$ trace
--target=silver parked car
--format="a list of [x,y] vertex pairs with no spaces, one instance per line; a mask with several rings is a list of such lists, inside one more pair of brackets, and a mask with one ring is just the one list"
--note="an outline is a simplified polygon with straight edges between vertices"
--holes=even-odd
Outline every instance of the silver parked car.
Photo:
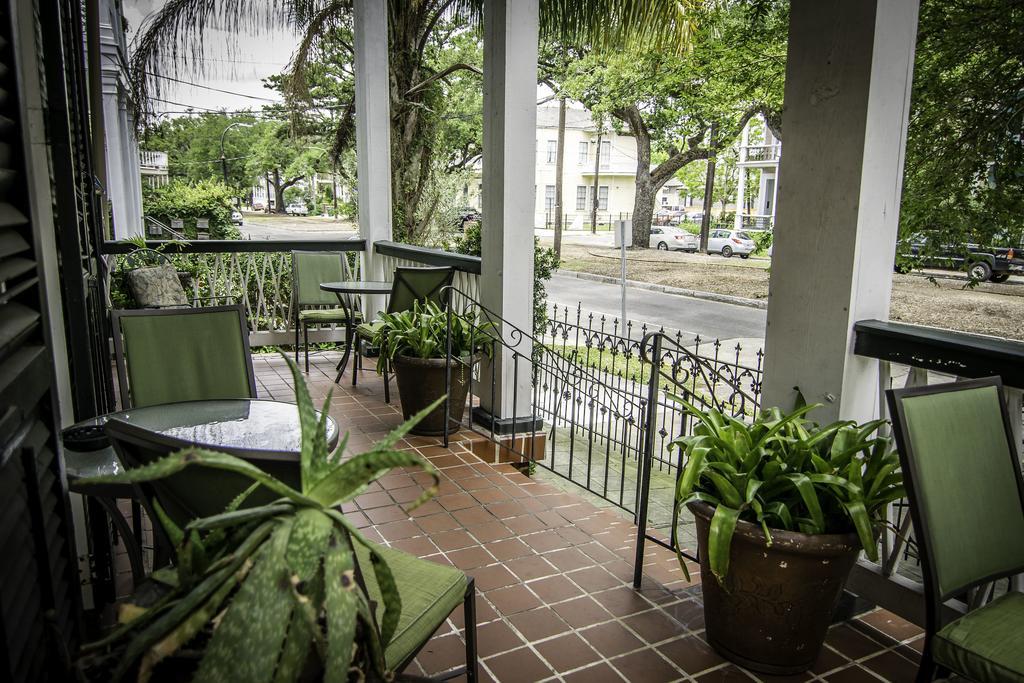
[[304,202],[294,201],[287,205],[285,210],[286,214],[290,215],[307,216],[309,212],[307,206]]
[[755,243],[748,233],[742,230],[717,229],[710,231],[708,247],[709,253],[718,253],[727,258],[735,254],[739,255],[745,259],[757,248]]
[[670,226],[652,226],[650,236],[649,247],[661,250],[679,250],[695,252],[699,249],[699,237],[684,230]]
[[244,222],[242,214],[237,210],[232,210],[231,215],[231,223],[235,225],[242,226]]

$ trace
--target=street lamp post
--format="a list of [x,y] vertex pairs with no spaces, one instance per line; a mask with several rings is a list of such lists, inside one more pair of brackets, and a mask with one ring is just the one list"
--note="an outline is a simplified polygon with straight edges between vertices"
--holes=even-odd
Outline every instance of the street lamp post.
[[228,176],[228,168],[225,150],[225,137],[227,132],[232,128],[238,126],[250,127],[253,124],[237,121],[229,124],[222,132],[220,139],[220,158],[224,184],[229,185]]

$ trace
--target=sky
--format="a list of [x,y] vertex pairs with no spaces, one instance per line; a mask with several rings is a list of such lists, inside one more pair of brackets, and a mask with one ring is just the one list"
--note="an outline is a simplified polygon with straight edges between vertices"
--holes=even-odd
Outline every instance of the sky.
[[[235,110],[258,107],[278,98],[275,93],[265,88],[261,81],[264,77],[283,72],[300,39],[286,28],[270,30],[262,28],[257,36],[245,31],[232,33],[217,29],[207,29],[203,43],[203,60],[181,70],[173,77],[208,87],[202,88],[166,80],[161,83],[161,99],[192,106],[198,108]],[[165,0],[124,0],[124,15],[128,23],[128,40],[130,46],[146,18],[163,6]],[[187,108],[176,104],[156,102],[156,112],[180,112]],[[215,91],[207,88],[229,91],[238,95]]]

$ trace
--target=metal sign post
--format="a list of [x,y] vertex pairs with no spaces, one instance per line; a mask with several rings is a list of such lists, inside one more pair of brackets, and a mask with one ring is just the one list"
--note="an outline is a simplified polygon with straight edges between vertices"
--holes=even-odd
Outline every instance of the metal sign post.
[[620,286],[621,308],[621,318],[622,332],[624,335],[626,328],[626,248],[632,246],[632,220],[619,220],[615,222],[615,246],[620,247]]

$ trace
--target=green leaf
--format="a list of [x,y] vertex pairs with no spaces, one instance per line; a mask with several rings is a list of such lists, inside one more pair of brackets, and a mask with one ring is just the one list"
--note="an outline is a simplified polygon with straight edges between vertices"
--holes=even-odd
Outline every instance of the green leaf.
[[705,469],[703,475],[712,481],[719,494],[719,496],[725,504],[731,507],[740,508],[743,504],[743,500],[735,487],[726,477],[710,469]]
[[384,609],[380,624],[381,641],[386,647],[389,643],[399,623],[402,607],[402,601],[396,582],[388,564],[372,545],[370,551],[370,559],[378,584]]
[[434,484],[425,491],[424,497],[429,497],[436,489],[439,479],[439,475],[433,465],[413,451],[383,450],[376,448],[371,451],[354,457],[344,462],[321,480],[308,494],[310,498],[325,507],[334,507],[355,497],[368,485],[395,467],[419,467],[432,477]]
[[868,558],[874,562],[878,562],[878,551],[870,518],[862,501],[858,501],[842,502],[841,503],[852,521],[857,532],[859,539]]
[[318,442],[318,422],[316,412],[302,373],[293,360],[286,354],[281,352],[291,372],[295,386],[295,394],[302,436],[300,454],[300,466],[302,491],[307,494],[326,472],[328,463],[326,461],[326,448],[319,454],[316,449]]
[[203,449],[185,449],[166,456],[146,465],[128,470],[122,473],[90,478],[81,480],[84,484],[127,483],[147,482],[165,478],[194,465],[230,471],[246,476],[276,493],[301,505],[317,506],[316,502],[306,497],[249,462],[234,456]]
[[260,526],[250,534],[230,557],[229,562],[222,568],[209,574],[184,597],[168,610],[163,613],[141,632],[136,631],[140,624],[132,621],[124,630],[118,629],[120,636],[134,630],[137,634],[132,638],[112,678],[116,681],[121,679],[132,665],[155,643],[166,636],[197,608],[234,573],[238,571],[249,559],[251,555],[259,550],[266,539],[274,530],[274,524],[269,523]]
[[820,505],[814,486],[811,480],[806,474],[799,473],[785,475],[786,479],[790,481],[797,490],[810,516],[815,531],[811,533],[824,533],[825,527],[824,517]]
[[304,593],[298,590],[299,586],[292,586],[295,605],[288,625],[282,652],[275,672],[274,683],[291,683],[300,680],[308,658],[312,644],[316,646],[319,660],[325,661],[326,647],[317,616],[322,609],[324,598],[323,580],[321,575],[317,575],[302,586]]
[[201,607],[190,614],[170,633],[150,648],[142,658],[137,676],[138,683],[145,683],[149,680],[153,667],[165,658],[173,654],[182,646],[188,643],[215,615],[225,599],[245,577],[248,571],[248,566],[244,565],[229,576]]
[[333,521],[321,511],[306,507],[296,512],[289,539],[285,556],[287,565],[298,581],[310,581],[319,568],[334,527]]
[[[324,678],[325,683],[346,683],[349,679],[349,666],[352,659],[360,589],[356,580],[354,551],[344,532],[335,532],[330,538],[324,564],[325,601],[327,632],[327,654]],[[371,638],[377,635],[371,626]]]
[[720,583],[724,585],[724,581],[729,569],[731,543],[735,528],[740,512],[736,509],[720,504],[716,508],[709,527],[708,552],[709,565],[713,573]]
[[200,683],[271,683],[281,652],[285,634],[284,625],[288,623],[294,603],[285,556],[292,525],[290,519],[278,523],[273,535],[254,557],[254,566],[236,594],[206,648],[194,681]]
[[196,519],[190,522],[187,527],[190,530],[210,530],[239,525],[260,520],[277,515],[293,512],[295,508],[292,504],[278,503],[252,508],[222,513],[203,518]]
[[158,520],[165,531],[171,544],[175,547],[181,546],[185,536],[183,531],[166,513],[158,499],[154,497],[151,500],[153,509]]

